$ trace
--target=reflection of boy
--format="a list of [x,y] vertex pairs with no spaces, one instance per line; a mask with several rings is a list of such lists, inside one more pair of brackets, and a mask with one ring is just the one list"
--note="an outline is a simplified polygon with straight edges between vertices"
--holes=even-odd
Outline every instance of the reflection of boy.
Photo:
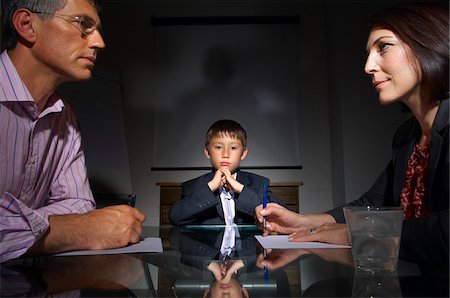
[[208,270],[211,271],[215,278],[211,284],[209,289],[205,290],[203,297],[249,297],[247,288],[242,287],[240,282],[236,277],[237,272],[240,268],[244,267],[244,262],[241,260],[229,260],[224,262],[212,261],[208,266]]
[[[248,151],[246,133],[240,124],[232,120],[218,120],[207,130],[204,152],[205,156],[209,159],[214,171],[183,183],[181,199],[174,203],[170,211],[169,216],[171,223],[175,225],[196,224],[254,224],[255,207],[261,204],[263,195],[264,184],[270,184],[267,178],[248,172],[239,171],[240,161],[245,159]],[[268,189],[267,200],[284,206],[283,202],[275,197]]]

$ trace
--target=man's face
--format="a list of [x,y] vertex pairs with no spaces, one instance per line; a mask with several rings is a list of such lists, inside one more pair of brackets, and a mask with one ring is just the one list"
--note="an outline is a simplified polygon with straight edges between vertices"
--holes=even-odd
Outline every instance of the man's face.
[[74,17],[79,17],[82,19],[89,18],[95,23],[97,28],[100,28],[100,19],[96,10],[87,0],[67,0],[66,6],[45,20],[40,20],[38,14],[31,14],[34,19],[33,25],[36,27],[36,38],[31,50],[37,62],[42,64],[42,72],[48,74],[50,79],[54,73],[59,83],[66,81],[79,80],[85,80],[91,78],[98,52],[106,46],[99,31],[95,30],[88,35],[84,34],[80,31],[80,22]]

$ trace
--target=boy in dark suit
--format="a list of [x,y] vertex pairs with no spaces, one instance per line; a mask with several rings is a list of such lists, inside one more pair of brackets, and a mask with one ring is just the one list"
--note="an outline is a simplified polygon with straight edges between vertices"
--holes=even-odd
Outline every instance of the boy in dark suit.
[[[182,186],[181,199],[174,203],[169,212],[170,222],[174,225],[198,224],[225,225],[230,226],[234,224],[254,224],[255,207],[261,204],[264,191],[264,184],[269,185],[269,179],[255,174],[239,170],[240,161],[245,159],[248,153],[246,132],[238,122],[224,119],[216,122],[207,130],[204,152],[205,156],[209,159],[213,168],[211,172],[186,182]],[[267,195],[267,202],[273,202],[284,206],[283,202],[275,197],[268,188]]]

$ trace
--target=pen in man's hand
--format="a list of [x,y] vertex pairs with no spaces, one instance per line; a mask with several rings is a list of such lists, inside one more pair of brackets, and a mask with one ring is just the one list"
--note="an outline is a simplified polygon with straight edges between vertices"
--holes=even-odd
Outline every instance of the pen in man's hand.
[[[264,186],[263,201],[263,209],[265,209],[267,204],[267,198],[268,184],[266,183],[264,183],[263,188]],[[264,216],[263,223],[264,230],[266,227],[266,216]]]
[[132,194],[128,196],[128,205],[132,207],[135,207],[136,199],[136,195],[134,191]]
[[[128,205],[134,208],[135,207],[136,199],[136,195],[134,191],[132,194],[128,196]],[[144,240],[146,239],[141,236],[140,235],[140,239],[139,242]]]

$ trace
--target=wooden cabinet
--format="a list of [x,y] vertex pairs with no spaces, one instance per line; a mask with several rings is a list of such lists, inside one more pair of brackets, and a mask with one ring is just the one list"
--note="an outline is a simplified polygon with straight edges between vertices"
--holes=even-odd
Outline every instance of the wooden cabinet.
[[[160,188],[160,225],[170,225],[169,216],[169,212],[170,208],[174,202],[180,199],[181,195],[181,182],[158,182],[157,184]],[[299,212],[299,187],[304,184],[301,182],[272,182],[270,185],[270,189],[275,196],[280,199],[286,204],[288,208],[294,211]]]

